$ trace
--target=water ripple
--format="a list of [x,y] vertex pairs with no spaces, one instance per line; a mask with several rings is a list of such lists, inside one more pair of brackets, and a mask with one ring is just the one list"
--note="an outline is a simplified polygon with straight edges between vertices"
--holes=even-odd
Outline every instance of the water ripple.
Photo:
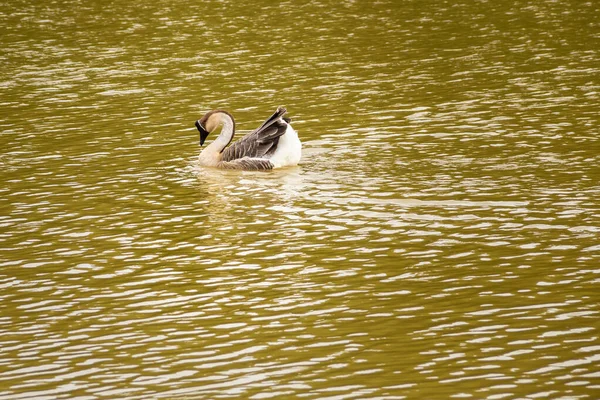
[[[259,3],[179,4],[78,4],[72,8],[53,1],[41,7],[19,1],[3,6],[0,19],[5,29],[0,57],[1,127],[0,252],[0,399],[38,399],[276,397],[353,398],[462,397],[485,398],[588,398],[598,390],[598,261],[600,257],[597,170],[598,91],[593,3],[479,4],[430,5],[384,1],[366,5],[357,2]],[[305,145],[300,167],[267,173],[218,171],[199,168],[193,121],[211,107],[234,110],[240,131],[253,130],[278,104],[286,104]]]

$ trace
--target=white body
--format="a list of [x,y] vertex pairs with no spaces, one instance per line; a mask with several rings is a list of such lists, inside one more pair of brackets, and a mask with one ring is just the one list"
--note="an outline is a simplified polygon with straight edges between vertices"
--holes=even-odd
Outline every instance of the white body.
[[298,164],[301,158],[302,145],[298,137],[297,133],[292,126],[288,124],[285,134],[280,137],[276,150],[270,159],[274,166],[274,168],[279,168],[289,166],[294,166]]

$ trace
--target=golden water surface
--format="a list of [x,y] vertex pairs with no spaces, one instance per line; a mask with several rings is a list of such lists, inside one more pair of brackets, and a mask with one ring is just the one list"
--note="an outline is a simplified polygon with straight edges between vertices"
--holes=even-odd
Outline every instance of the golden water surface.
[[[594,1],[412,1],[273,1],[4,0],[0,10],[0,399],[219,399],[224,398],[407,399],[596,399],[600,397],[600,106],[600,5]],[[242,132],[255,128],[280,105],[286,106],[304,145],[299,167],[263,173],[208,170],[197,166],[198,138],[193,122],[212,108],[231,110]]]

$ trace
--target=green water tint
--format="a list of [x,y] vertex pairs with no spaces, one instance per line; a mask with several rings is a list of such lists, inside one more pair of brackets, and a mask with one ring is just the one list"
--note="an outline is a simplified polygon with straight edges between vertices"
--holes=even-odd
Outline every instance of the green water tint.
[[[30,3],[17,1],[1,5],[0,218],[0,399],[130,399],[307,397],[312,398],[594,398],[599,389],[598,268],[599,253],[598,24],[599,8],[592,2],[495,3],[470,1],[454,4],[434,2],[323,3],[215,2],[70,2]],[[279,105],[285,105],[305,146],[300,167],[264,173],[205,170],[195,164],[199,150],[194,122],[210,109],[225,108],[235,116],[241,134],[257,127]]]

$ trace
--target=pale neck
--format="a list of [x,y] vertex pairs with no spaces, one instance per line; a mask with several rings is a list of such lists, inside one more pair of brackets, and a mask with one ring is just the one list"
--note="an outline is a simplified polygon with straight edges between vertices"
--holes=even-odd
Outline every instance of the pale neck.
[[230,143],[233,138],[235,134],[235,123],[232,116],[223,112],[221,115],[221,119],[223,126],[219,138],[222,136],[227,139],[226,147]]
[[235,134],[235,122],[233,119],[233,117],[228,114],[224,113],[220,113],[221,119],[222,128],[220,133],[216,139],[206,148],[214,151],[221,153],[227,146],[232,140]]

